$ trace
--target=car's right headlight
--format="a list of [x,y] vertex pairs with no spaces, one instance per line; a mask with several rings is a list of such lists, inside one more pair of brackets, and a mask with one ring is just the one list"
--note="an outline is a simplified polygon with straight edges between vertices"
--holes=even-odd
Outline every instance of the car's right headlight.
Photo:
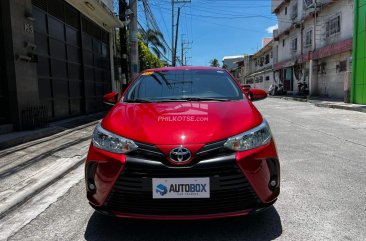
[[224,146],[230,149],[237,151],[244,151],[256,148],[265,145],[269,143],[272,137],[271,131],[269,126],[266,120],[262,120],[264,121],[258,126],[250,130],[236,136],[230,138],[225,142]]
[[120,154],[124,154],[132,151],[137,149],[139,147],[132,140],[119,136],[106,130],[102,128],[101,124],[99,123],[96,127],[93,134],[92,142],[95,147],[103,150],[111,152]]

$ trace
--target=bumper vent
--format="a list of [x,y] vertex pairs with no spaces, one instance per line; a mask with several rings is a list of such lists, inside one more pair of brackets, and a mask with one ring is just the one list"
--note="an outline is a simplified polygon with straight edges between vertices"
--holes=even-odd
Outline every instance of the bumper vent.
[[[214,166],[206,167],[202,165],[189,168],[169,168],[163,165],[139,166],[134,166],[133,161],[129,162],[120,176],[110,194],[105,205],[105,210],[115,211],[132,214],[159,215],[200,215],[240,211],[257,207],[259,203],[258,199],[245,177],[236,165],[234,159],[228,163]],[[211,199],[152,199],[152,178],[170,178],[185,177],[210,177]]]

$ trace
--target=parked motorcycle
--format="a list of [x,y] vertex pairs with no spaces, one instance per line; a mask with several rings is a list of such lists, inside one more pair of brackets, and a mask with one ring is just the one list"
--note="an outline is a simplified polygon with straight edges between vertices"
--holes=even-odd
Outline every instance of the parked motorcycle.
[[298,95],[305,95],[309,94],[309,92],[308,85],[306,81],[301,81],[303,82],[299,82],[298,85]]
[[270,85],[269,90],[269,94],[272,95],[285,95],[287,93],[285,89],[284,90],[284,85],[280,83],[278,84],[274,84]]

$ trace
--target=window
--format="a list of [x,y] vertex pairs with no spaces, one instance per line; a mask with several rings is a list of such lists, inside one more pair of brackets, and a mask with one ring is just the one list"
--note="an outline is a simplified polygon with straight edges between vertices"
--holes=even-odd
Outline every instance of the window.
[[269,64],[270,62],[270,56],[268,53],[265,57],[265,64]]
[[297,18],[298,14],[298,6],[296,2],[292,7],[291,18],[293,19]]
[[287,7],[285,7],[285,15],[287,15]]
[[334,35],[340,32],[341,30],[341,16],[336,16],[338,17],[335,17],[326,22],[326,37],[329,37]]
[[282,44],[284,48],[285,46],[285,39],[283,39]]
[[291,51],[296,52],[297,50],[297,38],[293,38],[295,39],[292,39],[291,44]]
[[338,69],[339,67],[339,72],[343,72],[347,71],[347,60],[339,62],[339,66]]
[[270,77],[268,76],[267,75],[265,80],[268,81],[270,80]]
[[314,2],[314,0],[304,0],[304,1],[306,8],[309,8],[313,6]]
[[305,46],[311,46],[312,44],[313,32],[314,31],[310,30],[306,32],[305,35]]

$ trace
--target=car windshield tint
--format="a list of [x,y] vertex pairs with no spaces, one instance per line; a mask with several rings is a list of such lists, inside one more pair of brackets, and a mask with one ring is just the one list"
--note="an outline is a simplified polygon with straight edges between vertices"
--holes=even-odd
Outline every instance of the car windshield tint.
[[142,100],[146,101],[183,100],[189,101],[202,100],[238,100],[243,99],[243,94],[229,74],[224,71],[216,70],[182,70],[180,71],[167,71],[149,72],[142,75],[131,87],[126,95],[125,101],[134,102],[135,99],[138,102]]

